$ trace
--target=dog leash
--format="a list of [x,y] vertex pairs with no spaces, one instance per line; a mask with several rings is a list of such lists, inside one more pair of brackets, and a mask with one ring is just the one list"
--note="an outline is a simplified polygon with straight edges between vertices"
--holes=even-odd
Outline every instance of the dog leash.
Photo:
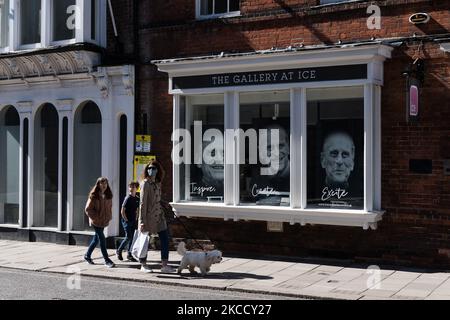
[[[191,238],[203,251],[207,251],[204,248],[196,239],[186,226],[181,220],[180,217],[176,216],[173,211],[172,207],[170,205],[167,201],[161,201],[161,206],[167,215],[171,216],[174,219],[172,220],[176,220],[180,223]],[[205,233],[207,239],[209,239],[214,245],[214,243],[209,236]],[[167,213],[171,212],[170,213],[170,214]]]

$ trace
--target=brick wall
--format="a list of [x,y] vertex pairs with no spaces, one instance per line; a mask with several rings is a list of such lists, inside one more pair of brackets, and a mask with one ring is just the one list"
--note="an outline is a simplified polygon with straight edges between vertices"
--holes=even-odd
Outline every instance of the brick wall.
[[[418,48],[414,45],[404,45],[394,50],[392,59],[385,62],[385,85],[382,91],[382,203],[386,213],[377,231],[364,231],[360,228],[347,227],[286,225],[283,233],[267,233],[265,222],[228,222],[210,219],[197,219],[183,220],[200,240],[209,235],[224,251],[280,255],[334,257],[367,262],[407,265],[434,266],[450,266],[450,177],[443,175],[443,159],[450,159],[450,78],[449,55],[441,51],[437,43],[426,43],[422,55],[426,60],[426,79],[422,94],[422,115],[418,124],[407,123],[405,119],[405,83],[402,72]],[[156,71],[155,67],[148,64],[150,60],[228,52],[249,51],[288,46],[301,39],[305,45],[366,40],[373,38],[409,37],[415,33],[419,35],[450,33],[450,1],[401,0],[397,1],[374,1],[382,8],[382,30],[368,30],[366,24],[368,3],[363,1],[349,4],[312,8],[318,1],[249,0],[241,2],[242,18],[195,21],[194,1],[173,1],[140,1],[139,26],[139,112],[150,114],[149,130],[154,137],[153,149],[169,172],[163,191],[165,197],[171,200],[171,159],[172,97],[168,95],[167,76]],[[409,159],[433,159],[433,171],[430,176],[409,173]],[[427,25],[420,27],[409,24],[408,17],[415,12],[428,12],[433,19]],[[173,225],[173,235],[183,237],[187,235],[180,225]]]
[[118,1],[111,1],[114,14],[118,37],[116,38],[110,13],[109,8],[107,10],[107,49],[108,55],[115,59],[130,59],[134,54],[134,8],[133,4],[134,0],[116,0]]

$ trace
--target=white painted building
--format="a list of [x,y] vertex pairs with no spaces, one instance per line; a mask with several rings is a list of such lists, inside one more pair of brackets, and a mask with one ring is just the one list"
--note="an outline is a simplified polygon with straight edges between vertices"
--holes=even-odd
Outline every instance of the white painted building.
[[106,47],[106,19],[107,1],[101,0],[0,0],[0,230],[20,231],[24,234],[39,233],[66,241],[72,234],[91,235],[84,211],[88,193],[98,177],[103,176],[108,178],[114,195],[113,220],[107,231],[107,236],[119,235],[119,196],[126,187],[126,181],[132,178],[134,130],[134,65],[102,66],[102,48]]

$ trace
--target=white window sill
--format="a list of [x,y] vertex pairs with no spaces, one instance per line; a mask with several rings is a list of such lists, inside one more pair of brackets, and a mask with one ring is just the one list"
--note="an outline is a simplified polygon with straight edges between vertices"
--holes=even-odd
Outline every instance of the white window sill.
[[43,46],[39,43],[34,44],[22,45],[18,46],[17,51],[21,51],[37,49],[41,49],[42,47]]
[[54,232],[58,232],[58,229],[57,228],[47,227],[30,227],[28,228],[22,228],[26,230],[26,229],[30,230],[39,231],[45,231]]
[[78,235],[82,235],[91,236],[95,234],[95,232],[93,231],[77,231],[73,230],[65,233],[68,233]]
[[256,206],[227,206],[223,204],[199,203],[171,203],[177,216],[211,218],[217,218],[236,221],[243,220],[262,221],[285,222],[292,225],[298,223],[303,226],[307,224],[315,225],[313,224],[344,226],[352,226],[361,227],[365,230],[370,229],[375,230],[377,227],[377,222],[381,220],[384,213],[383,211],[366,212],[362,210],[316,209],[295,209],[288,207]]
[[19,228],[19,225],[17,224],[0,224],[0,227],[3,228],[10,228],[15,229]]
[[66,40],[54,41],[50,43],[50,46],[61,46],[74,44],[76,43],[76,39],[70,39]]
[[233,12],[225,13],[221,14],[205,15],[199,15],[197,16],[197,20],[202,20],[215,19],[226,18],[230,18],[237,17],[241,15],[240,11],[237,11]]
[[48,232],[52,232],[64,234],[71,234],[82,235],[91,236],[95,234],[95,232],[93,231],[73,231],[75,230],[69,231],[60,231],[56,228],[46,227],[35,227],[21,228],[17,225],[5,224],[0,224],[0,227],[5,228],[12,228],[24,230],[41,231]]

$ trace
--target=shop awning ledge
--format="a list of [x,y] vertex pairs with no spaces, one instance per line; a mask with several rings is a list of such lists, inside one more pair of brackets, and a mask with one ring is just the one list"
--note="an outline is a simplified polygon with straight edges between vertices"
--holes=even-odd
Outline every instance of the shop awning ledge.
[[205,218],[215,218],[222,219],[226,221],[232,220],[236,222],[240,220],[283,222],[293,225],[298,223],[302,226],[308,225],[325,225],[346,226],[361,227],[365,230],[371,229],[376,231],[378,222],[381,221],[384,211],[373,211],[367,212],[359,210],[355,210],[317,209],[295,209],[287,207],[255,206],[226,206],[222,204],[202,203],[171,203],[177,216]]

